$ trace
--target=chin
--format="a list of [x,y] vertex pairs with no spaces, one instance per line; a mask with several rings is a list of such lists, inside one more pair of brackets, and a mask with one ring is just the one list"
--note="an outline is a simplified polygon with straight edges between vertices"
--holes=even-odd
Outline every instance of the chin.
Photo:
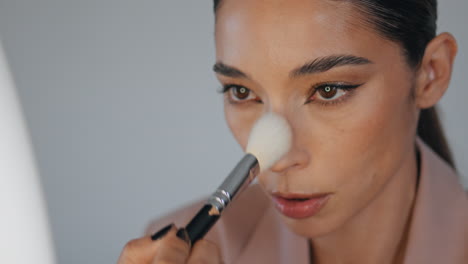
[[284,216],[281,216],[283,220],[290,230],[296,234],[300,236],[306,237],[311,239],[321,237],[331,233],[338,229],[338,226],[333,224],[333,222],[328,220],[326,217],[321,218],[316,216],[310,218],[302,219],[295,219]]

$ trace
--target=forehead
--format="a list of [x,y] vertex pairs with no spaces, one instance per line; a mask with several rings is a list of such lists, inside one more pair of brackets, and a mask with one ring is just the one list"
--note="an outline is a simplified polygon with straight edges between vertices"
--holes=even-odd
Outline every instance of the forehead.
[[313,0],[224,0],[217,14],[216,32],[216,59],[235,66],[247,68],[265,67],[265,65],[280,65],[290,69],[295,67],[300,63],[319,57],[335,54],[351,54],[375,60],[383,54],[382,49],[394,46],[364,25],[361,21],[360,14],[349,1]]

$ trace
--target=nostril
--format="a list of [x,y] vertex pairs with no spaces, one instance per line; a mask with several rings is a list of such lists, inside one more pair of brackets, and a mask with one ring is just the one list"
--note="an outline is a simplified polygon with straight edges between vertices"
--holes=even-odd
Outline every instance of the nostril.
[[307,155],[304,153],[296,151],[297,152],[290,152],[288,153],[279,160],[272,165],[270,169],[272,172],[281,173],[287,170],[300,168],[305,166],[307,162]]
[[271,171],[277,173],[283,173],[285,171],[295,167],[299,167],[299,164],[285,165],[279,164],[281,165],[271,167]]

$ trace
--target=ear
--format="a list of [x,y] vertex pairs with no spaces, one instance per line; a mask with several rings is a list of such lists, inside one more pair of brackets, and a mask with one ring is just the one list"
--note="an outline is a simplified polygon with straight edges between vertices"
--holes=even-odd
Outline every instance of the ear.
[[429,42],[427,46],[420,66],[417,73],[417,78],[415,94],[416,103],[417,107],[422,109],[431,107],[437,103],[443,95],[448,87],[450,80],[455,56],[457,52],[457,44],[455,39],[450,33],[442,33]]

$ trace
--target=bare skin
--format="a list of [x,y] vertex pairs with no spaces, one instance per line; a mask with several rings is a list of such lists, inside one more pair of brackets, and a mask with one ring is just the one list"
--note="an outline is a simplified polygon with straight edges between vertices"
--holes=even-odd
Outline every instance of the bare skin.
[[[447,89],[457,48],[455,39],[448,33],[440,34],[428,44],[420,66],[416,70],[409,67],[400,45],[384,38],[362,23],[360,15],[348,1],[304,0],[273,0],[269,1],[251,0],[225,0],[218,11],[216,23],[216,41],[217,79],[226,86],[225,101],[225,114],[228,125],[239,144],[245,149],[251,128],[259,117],[270,111],[280,114],[289,122],[293,132],[293,145],[290,151],[271,168],[259,176],[259,182],[267,193],[277,192],[291,194],[332,193],[326,205],[317,215],[303,219],[283,218],[292,231],[309,239],[313,248],[313,261],[320,264],[381,263],[401,263],[405,248],[407,231],[417,187],[417,170],[415,140],[417,122],[420,110],[435,105]],[[155,245],[148,241],[125,248],[121,256],[151,256],[144,261],[126,261],[125,257],[118,263],[150,263],[163,252],[156,253],[158,247],[179,247],[164,238]],[[333,67],[311,67],[296,70],[305,64],[328,61],[341,61]],[[188,248],[181,251],[167,249],[168,254],[189,254]],[[186,263],[187,257],[172,262],[153,262],[158,263]],[[220,259],[216,254],[209,263],[219,263]]]

